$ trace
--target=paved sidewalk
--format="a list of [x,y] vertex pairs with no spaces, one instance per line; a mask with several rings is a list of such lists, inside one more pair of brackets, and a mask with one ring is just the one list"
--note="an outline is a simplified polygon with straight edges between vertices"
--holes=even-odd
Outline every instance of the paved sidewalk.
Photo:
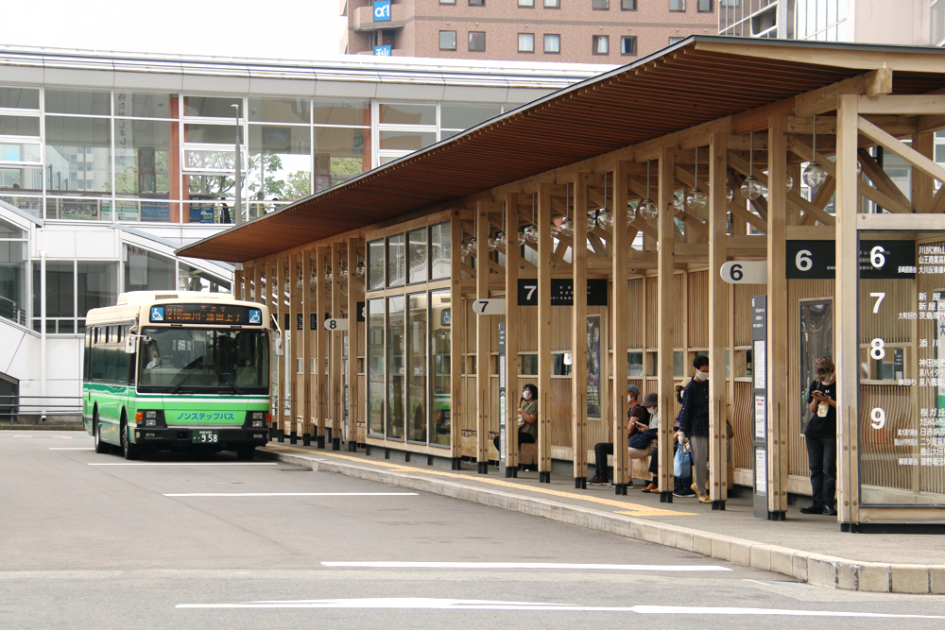
[[784,523],[754,518],[750,498],[728,499],[725,511],[714,511],[693,499],[676,498],[673,504],[660,504],[658,495],[642,493],[639,488],[628,489],[628,496],[616,496],[610,486],[590,486],[585,490],[575,490],[571,476],[552,474],[550,484],[539,484],[537,472],[520,472],[517,479],[500,478],[495,468],[486,475],[477,474],[475,464],[464,463],[464,470],[452,471],[426,465],[426,457],[421,457],[422,463],[386,460],[364,454],[320,449],[274,442],[256,452],[266,457],[326,472],[362,478],[548,518],[573,525],[681,549],[751,567],[772,571],[815,585],[859,591],[945,594],[945,535],[895,534],[842,534],[835,519],[824,516],[804,516],[792,507]]

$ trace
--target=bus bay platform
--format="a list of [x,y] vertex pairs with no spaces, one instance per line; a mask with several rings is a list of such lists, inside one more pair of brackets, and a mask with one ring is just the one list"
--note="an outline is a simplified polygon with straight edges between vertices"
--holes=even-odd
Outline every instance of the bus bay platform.
[[843,533],[834,517],[800,514],[797,506],[791,506],[785,522],[764,521],[753,516],[751,496],[729,496],[725,511],[713,511],[710,504],[701,504],[694,498],[675,498],[673,503],[660,503],[659,495],[641,492],[639,483],[624,496],[616,496],[611,486],[588,486],[586,490],[574,490],[572,477],[551,472],[551,483],[539,483],[538,472],[519,472],[517,478],[503,478],[493,466],[487,474],[478,474],[476,462],[463,462],[461,470],[455,471],[426,465],[426,458],[411,462],[388,460],[367,454],[326,450],[272,441],[266,448],[257,448],[257,457],[271,459],[323,472],[341,474],[542,517],[576,526],[687,551],[737,564],[771,571],[810,585],[848,590],[945,595],[945,536],[933,534]]

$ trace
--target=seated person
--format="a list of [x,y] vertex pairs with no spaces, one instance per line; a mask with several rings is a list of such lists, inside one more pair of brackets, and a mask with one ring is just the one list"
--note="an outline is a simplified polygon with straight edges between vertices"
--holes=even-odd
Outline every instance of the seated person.
[[[650,418],[646,408],[638,402],[639,389],[636,385],[627,384],[628,410],[628,440],[632,440],[635,435],[649,429]],[[602,442],[595,445],[594,449],[595,453],[596,468],[595,475],[587,482],[593,485],[606,485],[610,483],[607,472],[607,456],[614,454],[614,446],[612,442]],[[632,479],[628,486],[632,488]]]
[[[518,444],[533,443],[537,443],[538,431],[538,427],[537,423],[538,417],[538,392],[537,387],[533,384],[526,384],[523,388],[522,396],[519,403],[518,416]],[[496,450],[500,451],[500,440],[501,436],[497,435],[493,440]]]

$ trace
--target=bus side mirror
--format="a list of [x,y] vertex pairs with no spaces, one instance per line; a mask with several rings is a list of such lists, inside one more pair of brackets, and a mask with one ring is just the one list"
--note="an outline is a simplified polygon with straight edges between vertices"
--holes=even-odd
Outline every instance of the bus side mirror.
[[273,341],[274,345],[274,349],[276,356],[284,356],[284,350],[283,341],[281,335],[275,335]]
[[124,353],[129,354],[134,354],[136,350],[137,335],[132,334],[128,334],[125,339]]

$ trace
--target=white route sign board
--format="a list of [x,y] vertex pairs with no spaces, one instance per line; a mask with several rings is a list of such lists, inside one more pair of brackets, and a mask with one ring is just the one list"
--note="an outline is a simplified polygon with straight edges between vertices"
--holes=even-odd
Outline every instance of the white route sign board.
[[326,330],[331,331],[347,331],[349,328],[349,319],[339,319],[331,318],[324,321],[324,326]]
[[504,315],[506,311],[506,303],[505,299],[477,299],[472,304],[472,310],[477,315]]
[[721,266],[720,273],[721,277],[725,282],[733,284],[767,284],[767,261],[730,261],[725,263]]

